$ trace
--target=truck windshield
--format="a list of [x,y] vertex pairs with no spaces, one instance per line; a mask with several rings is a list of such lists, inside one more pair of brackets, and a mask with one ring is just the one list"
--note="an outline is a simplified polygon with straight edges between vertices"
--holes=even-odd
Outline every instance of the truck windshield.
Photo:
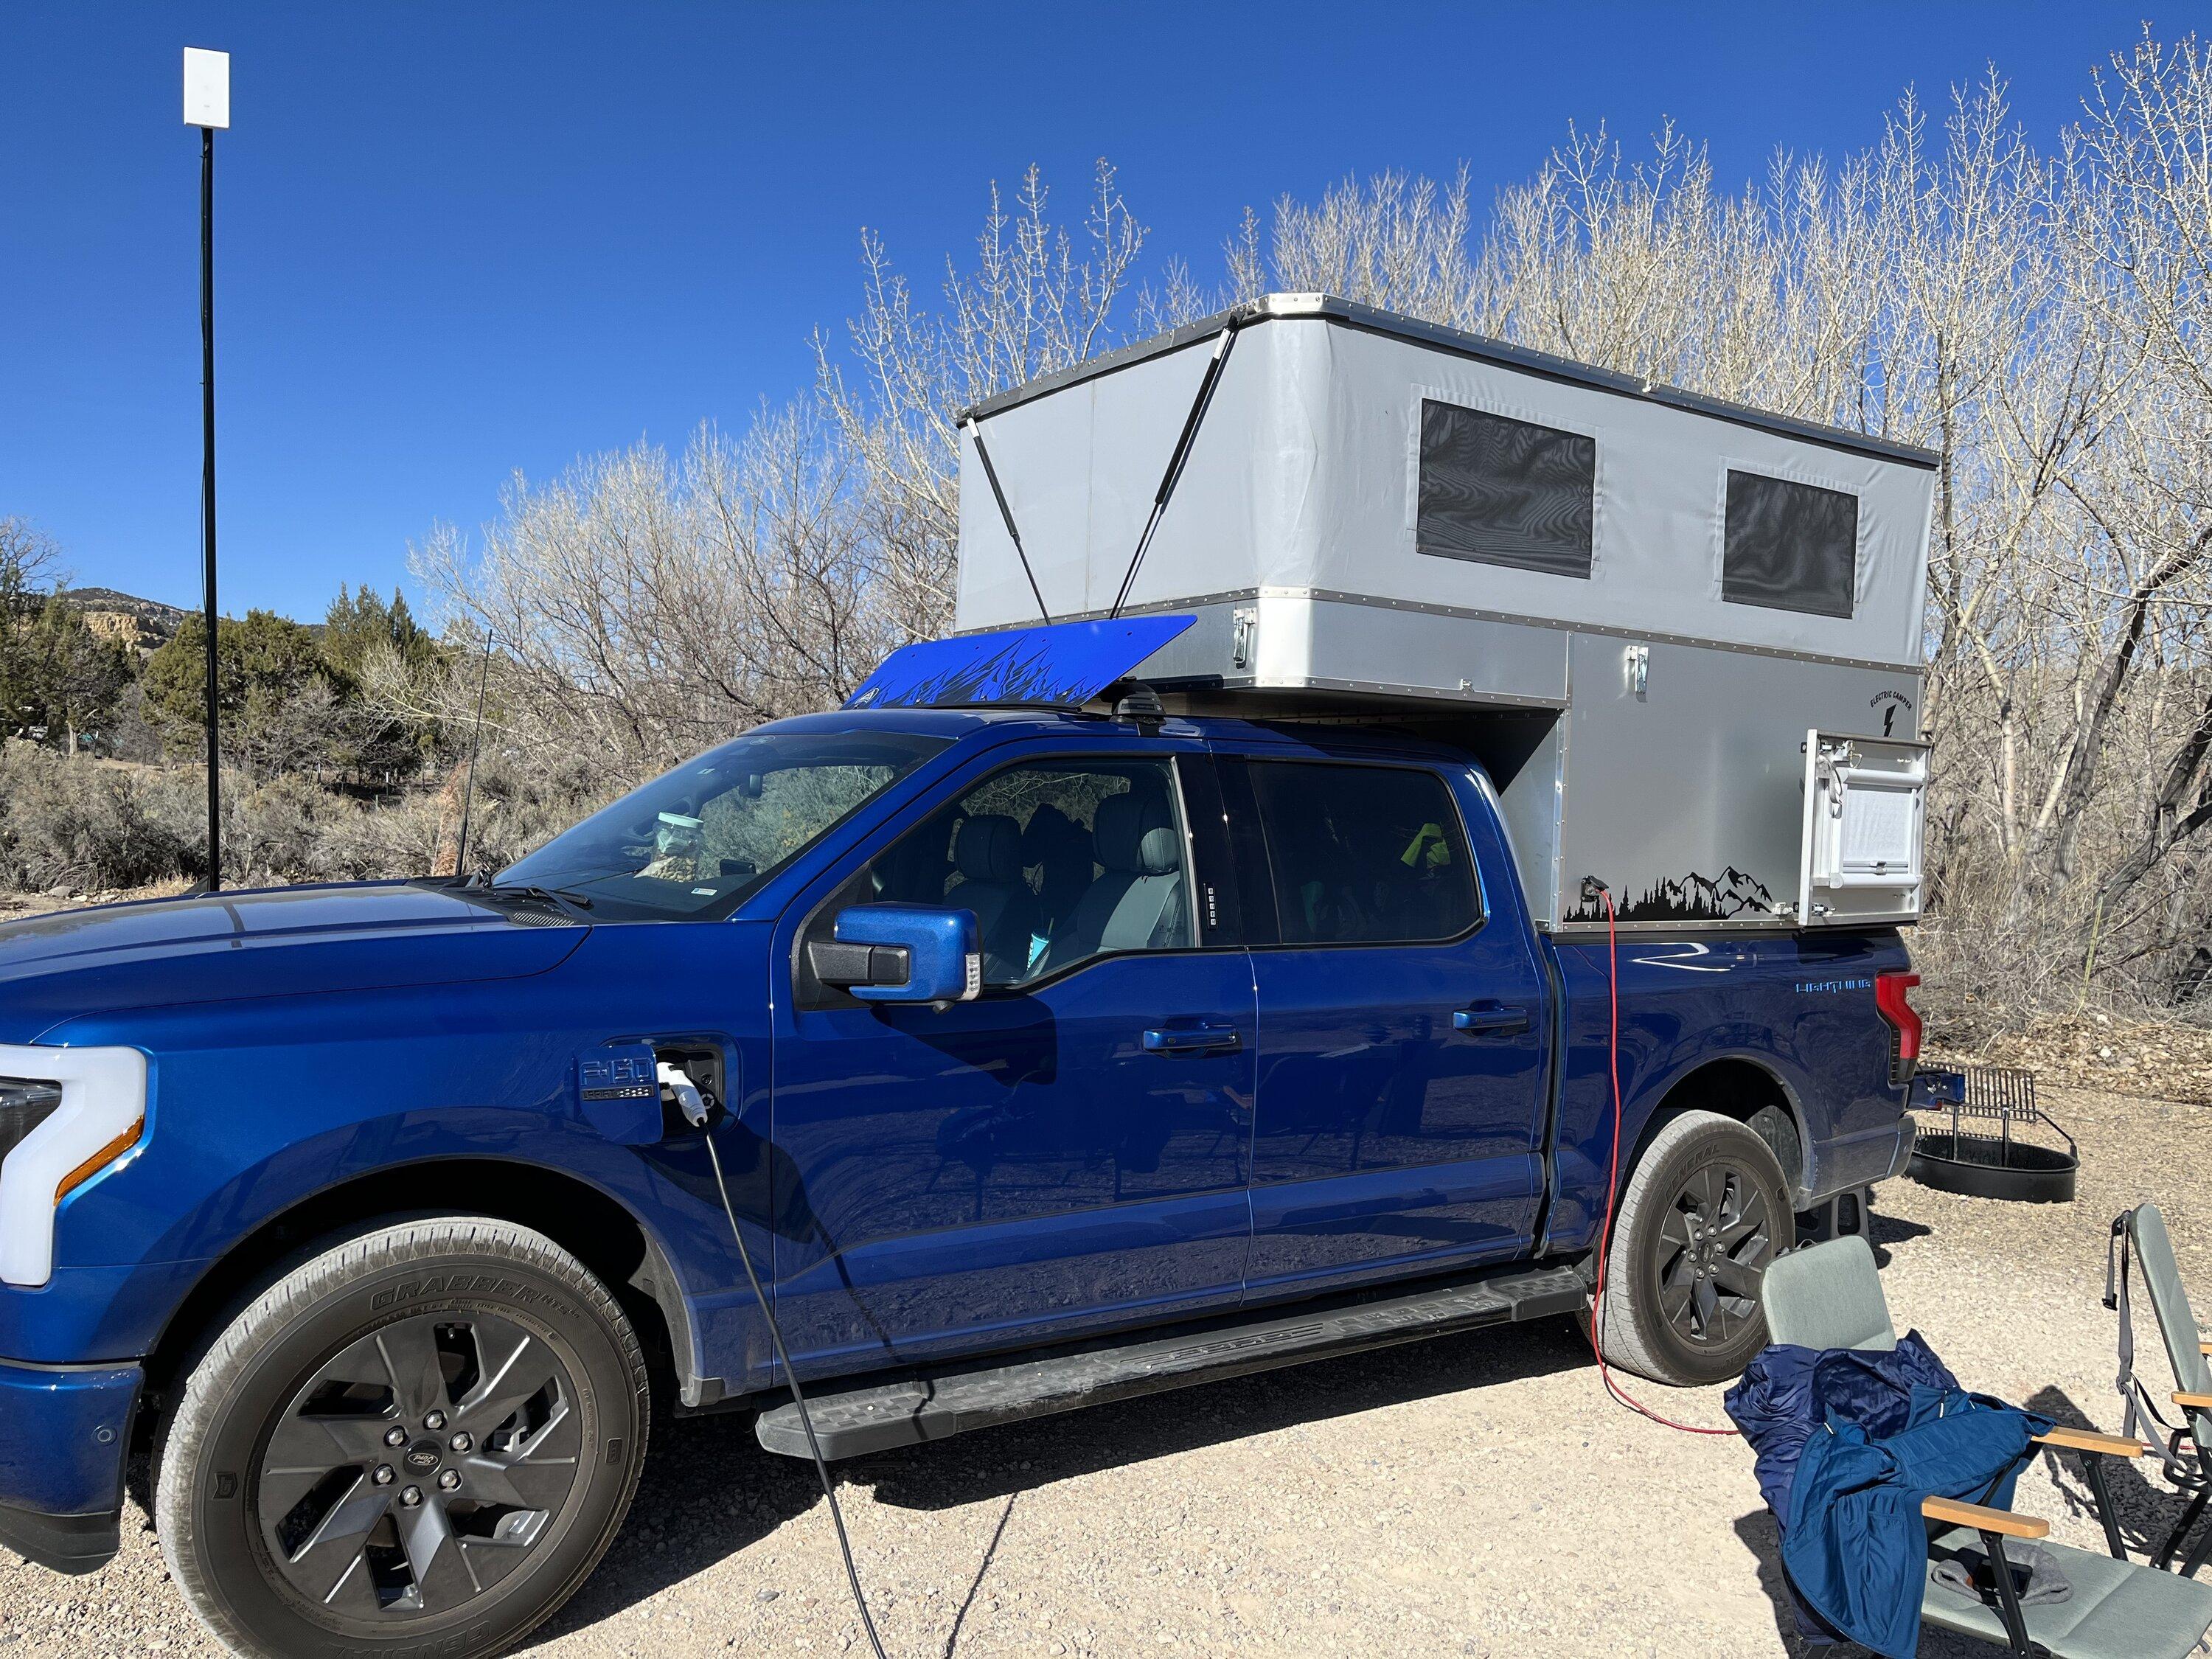
[[752,734],[721,746],[635,791],[562,834],[493,878],[491,891],[534,887],[588,906],[596,919],[664,920],[726,915],[741,900],[863,804],[947,744],[945,739],[903,732]]

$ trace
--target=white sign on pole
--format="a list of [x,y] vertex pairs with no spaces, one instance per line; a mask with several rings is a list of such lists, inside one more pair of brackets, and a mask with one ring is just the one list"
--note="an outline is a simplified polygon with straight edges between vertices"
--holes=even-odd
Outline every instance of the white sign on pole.
[[183,53],[184,97],[184,123],[205,128],[228,129],[229,125],[229,57],[227,52],[185,47]]

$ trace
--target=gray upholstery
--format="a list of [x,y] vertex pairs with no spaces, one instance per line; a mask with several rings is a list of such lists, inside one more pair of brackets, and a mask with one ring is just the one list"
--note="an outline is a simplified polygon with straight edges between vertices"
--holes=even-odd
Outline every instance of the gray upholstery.
[[1088,888],[1055,933],[1041,967],[1047,972],[1097,954],[1190,943],[1179,837],[1165,800],[1126,794],[1106,797],[1097,806],[1094,827],[1094,854],[1103,872]]
[[1761,1297],[1772,1342],[1814,1348],[1894,1349],[1897,1344],[1870,1246],[1863,1236],[1851,1235],[1790,1252],[1775,1260],[1764,1274]]
[[[2132,1211],[2129,1223],[2136,1261],[2141,1267],[2179,1390],[2212,1394],[2212,1367],[2201,1350],[2202,1334],[2185,1289],[2161,1212],[2154,1204],[2144,1203]],[[2192,1413],[2194,1430],[2201,1443],[2212,1445],[2212,1413]]]
[[1180,868],[1180,849],[1166,803],[1157,798],[1123,794],[1106,797],[1097,806],[1093,835],[1097,861],[1107,870],[1152,877],[1171,874]]
[[986,982],[1005,984],[1020,978],[1026,970],[1036,915],[1036,898],[1024,878],[1021,865],[1021,828],[1012,817],[999,815],[975,815],[961,821],[957,832],[953,858],[961,879],[948,895],[948,903],[972,910],[977,919]]
[[[2061,1659],[2185,1659],[2212,1626],[2212,1585],[2045,1540],[2035,1547],[2049,1553],[2073,1589],[2068,1601],[2023,1607],[2028,1635]],[[1998,1612],[1930,1583],[1923,1599],[1923,1622],[2004,1646],[2007,1639]],[[1984,1548],[1978,1533],[1958,1528],[1930,1540],[1929,1567],[1947,1558],[1959,1559],[1985,1574]]]

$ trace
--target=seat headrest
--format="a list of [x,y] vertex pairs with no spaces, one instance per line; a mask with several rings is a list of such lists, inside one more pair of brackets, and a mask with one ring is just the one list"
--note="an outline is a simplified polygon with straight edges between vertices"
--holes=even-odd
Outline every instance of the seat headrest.
[[1057,806],[1048,801],[1036,806],[1023,835],[1021,854],[1024,866],[1042,864],[1071,852],[1087,860],[1090,850],[1090,834]]
[[955,858],[959,873],[967,880],[1008,883],[1020,879],[1021,828],[1011,816],[992,814],[972,816],[962,821],[956,836]]
[[1146,875],[1164,875],[1180,869],[1181,849],[1165,801],[1156,798],[1122,794],[1104,798],[1097,809],[1094,833],[1097,861],[1109,870]]

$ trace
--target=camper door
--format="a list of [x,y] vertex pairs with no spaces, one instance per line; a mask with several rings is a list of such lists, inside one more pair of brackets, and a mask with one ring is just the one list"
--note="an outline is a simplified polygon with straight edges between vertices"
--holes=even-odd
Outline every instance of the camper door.
[[1929,750],[1925,744],[1832,734],[1813,730],[1807,734],[1799,921],[1802,926],[1843,927],[1916,922],[1923,904],[1924,805]]

